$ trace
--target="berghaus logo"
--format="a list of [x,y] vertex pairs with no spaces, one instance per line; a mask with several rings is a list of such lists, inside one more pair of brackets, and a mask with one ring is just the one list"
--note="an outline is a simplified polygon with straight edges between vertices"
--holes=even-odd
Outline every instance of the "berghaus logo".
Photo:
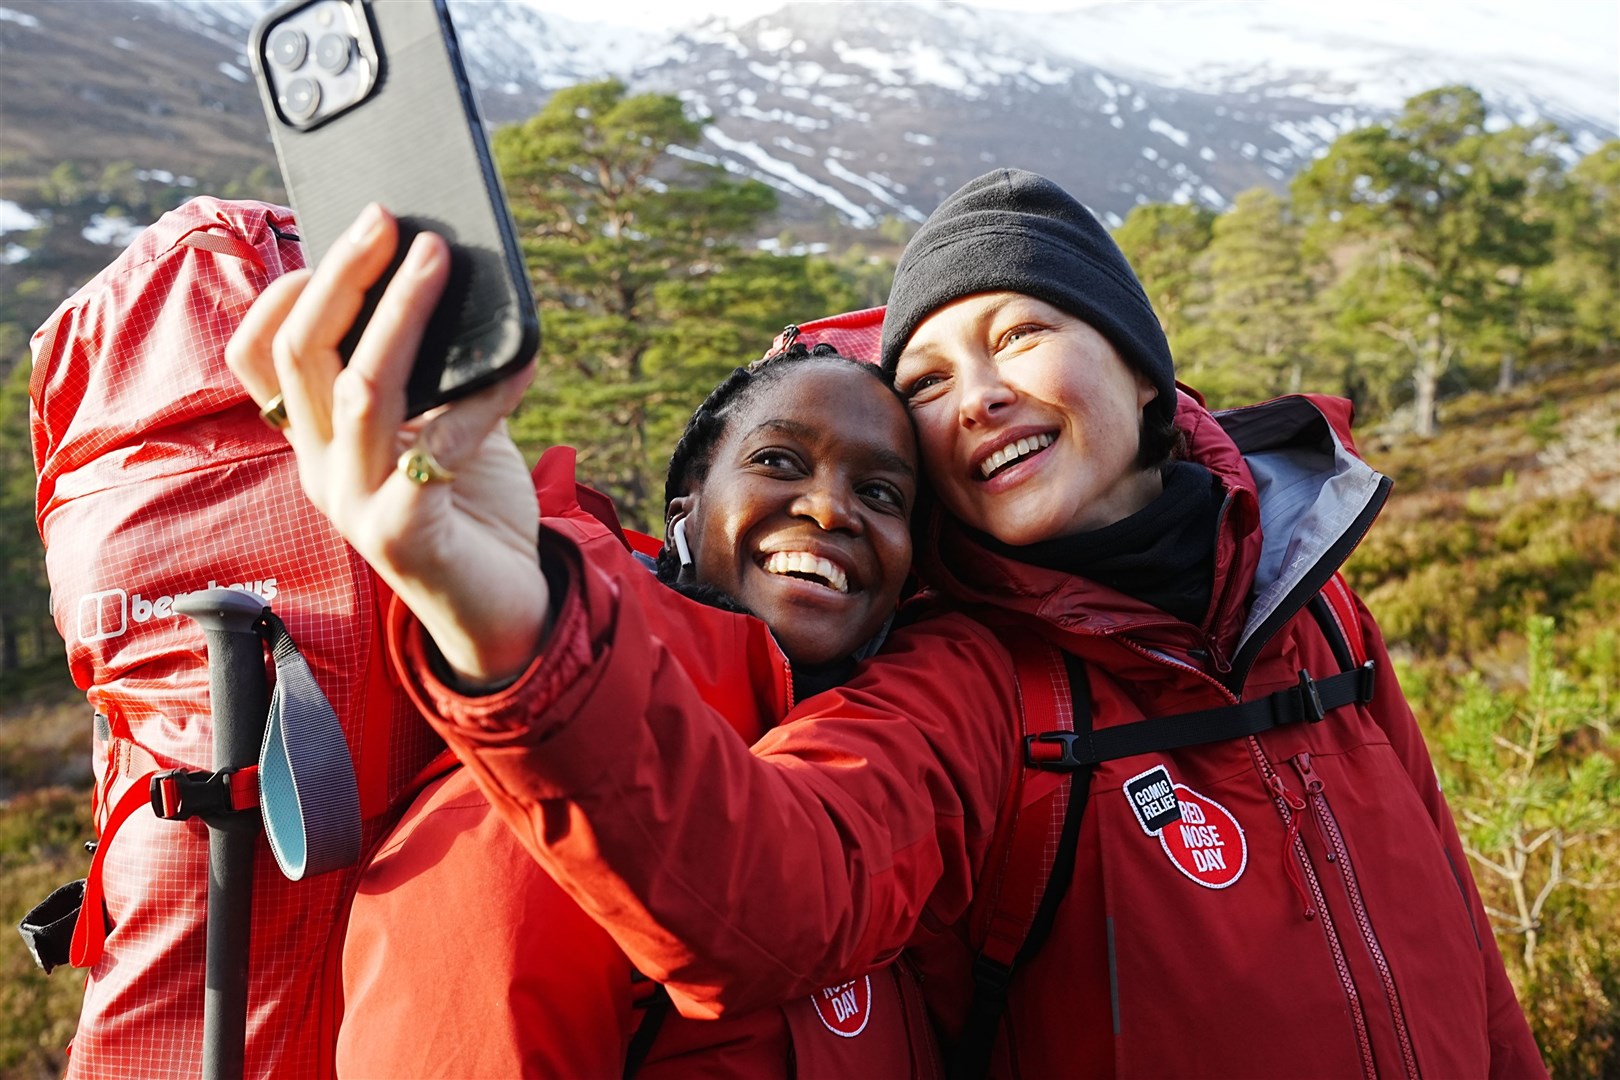
[[[80,643],[89,643],[122,636],[134,625],[142,625],[155,620],[165,620],[176,617],[174,602],[190,593],[186,591],[149,598],[138,592],[128,592],[120,587],[82,595],[77,604],[76,637]],[[277,580],[274,576],[261,579],[230,583],[224,587],[251,591],[269,603],[278,595]],[[221,587],[217,581],[211,580],[197,591]]]

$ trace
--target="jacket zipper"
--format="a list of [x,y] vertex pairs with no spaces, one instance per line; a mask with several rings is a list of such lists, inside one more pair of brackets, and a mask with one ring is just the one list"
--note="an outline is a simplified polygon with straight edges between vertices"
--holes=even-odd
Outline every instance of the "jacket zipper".
[[[1377,1073],[1364,1012],[1356,985],[1325,902],[1325,897],[1303,841],[1298,835],[1301,817],[1308,809],[1306,801],[1288,789],[1265,755],[1256,736],[1250,735],[1246,739],[1251,754],[1265,781],[1287,830],[1283,855],[1285,871],[1304,903],[1303,918],[1313,919],[1320,913],[1324,935],[1332,953],[1335,967],[1350,1010],[1362,1059],[1363,1074],[1369,1080],[1376,1080]],[[1117,637],[1117,641],[1148,658],[1196,675],[1218,689],[1231,703],[1241,700],[1228,686],[1198,669],[1142,647],[1127,637]],[[1410,1068],[1410,1049],[1403,1029],[1403,1045]],[[1303,868],[1305,885],[1300,882],[1299,868]]]
[[1392,974],[1367,912],[1362,894],[1341,832],[1324,794],[1325,784],[1312,767],[1309,753],[1301,752],[1290,759],[1304,784],[1316,822],[1331,853],[1330,859],[1337,863],[1363,940],[1379,972],[1391,1009],[1407,1075],[1414,1080],[1419,1076],[1410,1035]]
[[[1369,1080],[1376,1080],[1377,1074],[1369,1033],[1359,994],[1331,917],[1326,907],[1324,895],[1302,839],[1298,836],[1299,816],[1307,809],[1306,801],[1288,789],[1267,758],[1256,736],[1246,736],[1251,754],[1264,779],[1287,829],[1288,842],[1293,851],[1284,850],[1285,870],[1291,854],[1303,869],[1309,892],[1320,915],[1323,933],[1331,951],[1342,989],[1346,996],[1362,1058],[1363,1075]],[[1306,918],[1312,917],[1307,907]]]
[[1097,636],[1111,640],[1152,661],[1197,677],[1221,694],[1227,704],[1236,704],[1242,699],[1221,681],[1196,666],[1179,660],[1169,655],[1152,650],[1138,644],[1130,638],[1123,635],[1124,631],[1112,630]]

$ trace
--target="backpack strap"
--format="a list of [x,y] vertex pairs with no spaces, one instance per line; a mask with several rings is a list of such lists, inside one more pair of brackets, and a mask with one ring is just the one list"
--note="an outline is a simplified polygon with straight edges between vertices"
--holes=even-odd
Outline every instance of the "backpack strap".
[[1229,705],[1162,717],[1153,717],[1084,734],[1061,730],[1024,735],[1025,762],[1032,767],[1062,772],[1143,753],[1184,748],[1244,737],[1291,723],[1320,723],[1330,711],[1345,705],[1370,703],[1375,689],[1375,662],[1368,658],[1349,588],[1337,573],[1323,590],[1306,605],[1318,622],[1341,668],[1337,674],[1318,679],[1301,669],[1296,686]]
[[[1079,829],[1089,792],[1091,769],[1081,768],[1060,776],[1025,763],[1020,769],[1002,811],[986,864],[988,880],[982,883],[972,926],[972,940],[983,942],[973,964],[973,991],[966,1021],[950,1060],[949,1075],[955,1080],[985,1076],[1005,1006],[1007,991],[1014,970],[1039,950],[1050,930],[1057,909],[1071,881]],[[1089,735],[1091,729],[1090,696],[1083,663],[1023,627],[998,627],[1013,659],[1019,703],[1020,736],[1025,737],[1032,726],[1055,722],[1063,732]]]
[[1317,596],[1312,599],[1309,606],[1334,652],[1342,671],[1361,667],[1368,663],[1365,639],[1363,635],[1356,602],[1341,574],[1336,572]]
[[624,1080],[632,1080],[644,1063],[666,1019],[674,1006],[666,988],[650,979],[638,970],[632,970],[631,977],[634,1010],[642,1011],[642,1020],[628,1043],[622,1076]]
[[254,247],[234,232],[226,231],[213,222],[199,226],[176,240],[178,244],[244,260],[264,270],[263,260]]

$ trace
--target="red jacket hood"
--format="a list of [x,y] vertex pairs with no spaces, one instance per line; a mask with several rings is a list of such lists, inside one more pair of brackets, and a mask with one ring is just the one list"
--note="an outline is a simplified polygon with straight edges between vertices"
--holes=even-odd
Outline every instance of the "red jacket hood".
[[[987,606],[1033,616],[1062,636],[1112,635],[1124,631],[1150,631],[1155,645],[1173,650],[1209,646],[1222,658],[1232,658],[1246,631],[1253,628],[1251,605],[1266,576],[1262,569],[1267,562],[1297,571],[1296,561],[1269,557],[1262,521],[1263,488],[1245,455],[1249,453],[1288,454],[1294,446],[1311,451],[1300,471],[1318,482],[1324,499],[1339,500],[1345,493],[1332,487],[1336,478],[1347,475],[1355,481],[1349,500],[1358,512],[1371,497],[1370,488],[1386,482],[1356,457],[1349,432],[1353,406],[1343,399],[1301,395],[1218,414],[1209,412],[1195,393],[1184,388],[1179,394],[1176,423],[1186,437],[1189,459],[1209,469],[1227,493],[1217,538],[1213,601],[1204,627],[1191,627],[1151,605],[1096,582],[995,554],[936,502],[924,510],[917,531],[917,573],[931,587],[957,603]],[[1300,528],[1296,507],[1284,525],[1289,531]],[[1318,548],[1334,539],[1323,534],[1311,537]],[[1071,638],[1069,648],[1082,647]],[[1314,522],[1308,529],[1323,532]]]

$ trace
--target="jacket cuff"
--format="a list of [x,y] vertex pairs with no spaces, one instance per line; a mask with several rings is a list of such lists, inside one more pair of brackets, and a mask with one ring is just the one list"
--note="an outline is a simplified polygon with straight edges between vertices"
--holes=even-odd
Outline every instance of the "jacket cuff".
[[554,532],[542,528],[539,547],[554,610],[553,624],[540,653],[514,682],[488,694],[470,694],[454,685],[437,649],[413,613],[396,597],[391,599],[387,622],[388,655],[396,675],[417,707],[438,726],[449,728],[466,741],[479,741],[478,734],[508,734],[521,730],[531,737],[545,738],[540,719],[548,714],[550,705],[572,685],[591,662],[591,648],[586,606],[582,601],[583,564],[575,544]]

